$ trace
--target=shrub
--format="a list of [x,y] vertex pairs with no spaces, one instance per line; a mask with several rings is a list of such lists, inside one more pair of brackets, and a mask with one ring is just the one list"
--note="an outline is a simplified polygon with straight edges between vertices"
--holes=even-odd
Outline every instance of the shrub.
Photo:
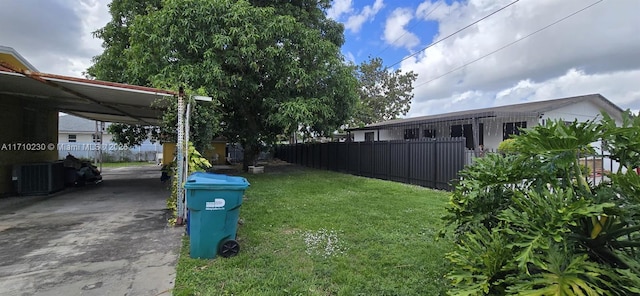
[[[179,184],[177,179],[177,166],[175,161],[168,165],[166,165],[161,169],[166,172],[171,172],[171,192],[166,203],[168,211],[169,210],[173,213],[173,217],[169,218],[169,224],[173,226],[176,222],[177,212],[177,192],[178,186],[183,186],[183,184]],[[200,171],[203,172],[212,167],[210,162],[197,151],[194,146],[193,143],[189,142],[188,147],[188,164],[189,174]]]
[[504,154],[517,153],[516,148],[514,145],[515,142],[513,138],[509,138],[499,143],[498,147],[497,149],[498,153]]
[[[640,241],[640,178],[632,169],[639,162],[629,155],[640,155],[640,120],[627,112],[623,127],[616,127],[614,121],[604,113],[602,122],[570,123],[549,121],[507,141],[501,148],[519,153],[492,154],[479,160],[461,172],[461,179],[454,191],[444,219],[454,225],[454,234],[458,246],[446,256],[454,267],[448,275],[452,285],[449,295],[637,295],[640,291]],[[606,141],[607,148],[627,169],[609,175],[610,181],[595,186],[585,181],[585,169],[579,162],[579,155],[593,151],[591,143],[601,139]]]

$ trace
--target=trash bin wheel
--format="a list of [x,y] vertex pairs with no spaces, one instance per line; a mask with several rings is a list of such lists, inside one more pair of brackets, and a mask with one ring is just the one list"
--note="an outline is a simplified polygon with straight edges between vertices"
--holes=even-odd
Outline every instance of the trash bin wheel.
[[240,250],[240,246],[238,242],[235,240],[226,240],[220,247],[219,251],[219,255],[226,258],[231,257],[237,255]]

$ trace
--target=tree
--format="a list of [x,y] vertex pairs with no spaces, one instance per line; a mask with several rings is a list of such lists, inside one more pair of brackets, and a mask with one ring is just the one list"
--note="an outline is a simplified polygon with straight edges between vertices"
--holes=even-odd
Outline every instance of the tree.
[[134,125],[119,123],[112,123],[107,129],[108,133],[109,133],[113,136],[112,141],[116,143],[130,147],[137,146],[141,144],[150,137],[148,136],[155,131],[155,127],[146,126],[142,125]]
[[[341,39],[335,37],[338,30],[342,35],[342,27],[327,22],[320,3],[309,1],[271,6],[257,7],[246,1],[165,0],[160,7],[150,7],[127,24],[127,30],[130,35],[129,42],[123,53],[130,81],[147,81],[154,85],[183,85],[204,91],[219,101],[224,135],[231,141],[240,143],[245,149],[243,168],[252,164],[260,148],[275,141],[277,135],[302,130],[319,134],[328,134],[344,123],[349,117],[357,99],[355,91],[356,83],[352,69],[346,65],[337,45]],[[308,11],[304,18],[289,15],[297,7]],[[111,65],[94,65],[93,69],[107,68]],[[319,24],[328,24],[325,31]],[[100,57],[95,63],[101,63]]]
[[[193,144],[194,148],[199,151],[204,151],[210,147],[212,140],[221,134],[221,130],[220,121],[221,119],[219,107],[216,102],[204,102],[192,100],[188,94],[186,99],[191,100],[191,107],[189,123],[190,140]],[[174,98],[164,98],[162,102],[158,102],[165,105],[167,109],[163,114],[160,126],[156,129],[152,130],[152,139],[156,139],[162,142],[168,142],[177,143],[177,137],[178,126],[177,115],[177,100]],[[201,91],[199,94],[202,95]]]
[[127,61],[124,57],[125,53],[129,48],[130,44],[129,40],[131,36],[129,28],[137,16],[146,14],[161,7],[162,0],[113,0],[109,5],[109,11],[111,15],[111,19],[104,27],[93,32],[94,37],[103,40],[103,53],[93,58],[93,65],[87,69],[87,75],[101,80],[147,86],[151,86],[150,82],[144,77],[131,72],[127,65]]
[[295,17],[298,22],[315,29],[319,30],[322,36],[340,48],[344,43],[344,25],[330,18],[326,18],[325,11],[331,7],[331,0],[295,0],[291,1],[273,0],[251,0],[252,5],[263,7],[274,7],[278,15],[286,15]]
[[406,115],[410,108],[411,101],[413,97],[413,82],[417,79],[417,74],[412,71],[404,73],[400,70],[392,71],[384,68],[382,58],[370,58],[369,60],[361,63],[357,68],[357,76],[359,84],[359,100],[354,114],[349,125],[356,126],[362,126],[373,123],[394,119],[401,115]]
[[[103,53],[93,58],[93,64],[87,71],[88,76],[102,80],[139,85],[169,88],[175,86],[162,82],[152,83],[149,76],[134,72],[128,65],[126,54],[131,46],[131,28],[136,17],[146,15],[151,12],[162,8],[163,0],[113,0],[109,5],[109,9],[112,19],[102,28],[93,33],[95,37],[103,40]],[[149,138],[163,142],[176,142],[177,136],[177,100],[173,98],[165,98],[156,103],[167,109],[161,119],[161,125],[158,127],[117,123],[110,125],[108,132],[113,135],[114,142],[130,146],[137,146]],[[197,150],[202,151],[210,145],[210,141],[219,134],[220,110],[216,109],[217,104],[201,103],[193,104],[190,121],[190,127],[191,139]],[[203,89],[191,92],[203,95]]]

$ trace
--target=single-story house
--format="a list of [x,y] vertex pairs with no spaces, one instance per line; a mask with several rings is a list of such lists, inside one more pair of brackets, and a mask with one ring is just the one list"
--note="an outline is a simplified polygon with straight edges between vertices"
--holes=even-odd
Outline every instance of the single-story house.
[[482,145],[483,149],[489,151],[496,150],[500,142],[508,138],[513,134],[518,134],[520,128],[530,128],[549,120],[559,120],[571,122],[575,120],[582,122],[589,120],[596,120],[601,117],[600,112],[604,111],[617,121],[621,123],[623,110],[600,94],[587,95],[509,105],[480,109],[425,116],[392,120],[371,124],[358,128],[348,129],[353,141],[359,142],[364,141],[415,140],[430,138],[466,137],[466,147],[470,150],[476,150]]
[[72,115],[67,114],[59,116],[58,143],[110,143],[112,139],[112,135],[106,132],[107,127],[112,123],[105,123],[103,124],[99,122]]
[[113,142],[113,136],[107,132],[107,128],[113,123],[107,122],[101,122],[80,117],[68,114],[58,116],[58,150],[59,158],[64,158],[67,154],[71,154],[77,157],[91,159],[98,157],[98,147],[103,153],[103,161],[118,161],[126,159],[140,161],[159,161],[162,157],[162,145],[158,142],[151,142],[148,138],[140,145],[132,147],[127,147]]

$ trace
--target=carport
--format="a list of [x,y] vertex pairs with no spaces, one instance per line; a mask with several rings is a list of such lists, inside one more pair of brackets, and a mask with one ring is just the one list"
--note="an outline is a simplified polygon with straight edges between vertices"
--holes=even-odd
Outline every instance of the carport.
[[103,175],[108,181],[100,185],[77,187],[47,196],[10,197],[0,199],[0,295],[171,295],[175,276],[175,268],[184,228],[168,226],[167,219],[172,215],[166,208],[166,199],[170,191],[160,184],[157,165],[150,165],[120,168],[104,168]]
[[12,167],[18,164],[56,161],[58,157],[57,147],[58,119],[59,111],[98,121],[137,124],[149,126],[157,125],[166,106],[159,99],[164,97],[175,96],[175,92],[159,89],[51,74],[41,73],[12,48],[0,46],[0,127],[2,131],[0,135],[0,196],[11,194],[13,190]]
[[[159,167],[154,164],[132,168],[108,168],[103,171],[104,185],[79,187],[48,196],[10,197],[0,199],[0,295],[171,295],[182,228],[168,227],[167,220],[171,215],[166,209],[166,198],[171,194],[166,186],[161,185]],[[158,89],[56,75],[39,72],[13,49],[0,46],[0,195],[11,195],[13,190],[12,169],[14,165],[29,163],[43,163],[58,160],[58,113],[63,112],[98,121],[148,125],[157,125],[166,106],[157,99],[174,96],[174,92]]]

